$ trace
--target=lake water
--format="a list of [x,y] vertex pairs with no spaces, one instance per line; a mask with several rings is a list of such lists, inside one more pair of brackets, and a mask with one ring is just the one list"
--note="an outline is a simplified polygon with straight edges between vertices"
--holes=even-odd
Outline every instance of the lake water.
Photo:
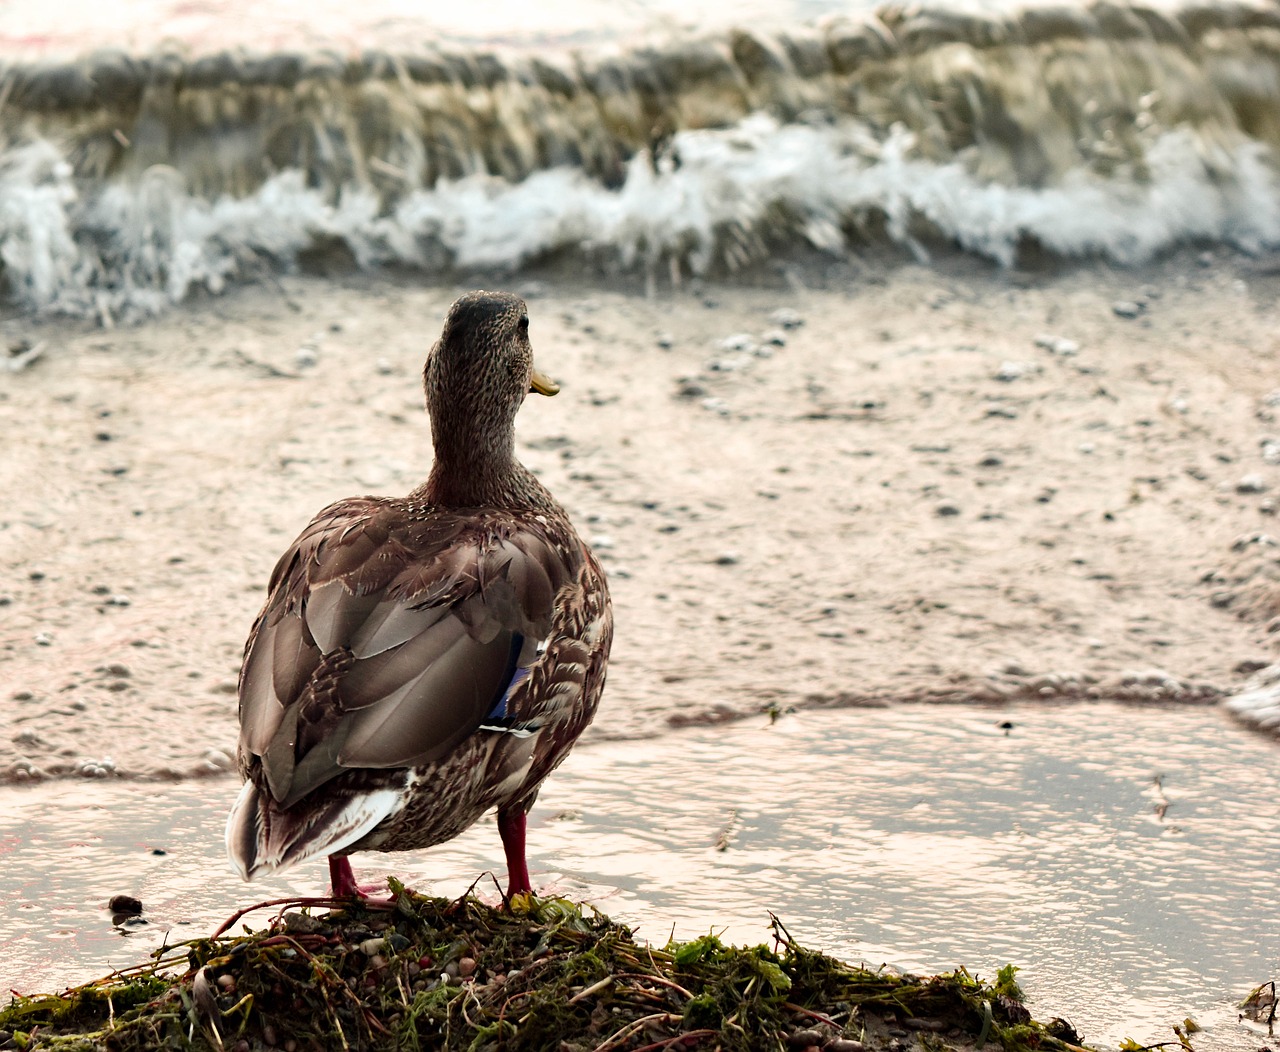
[[[1280,970],[1280,919],[1273,905],[1280,823],[1280,744],[1242,729],[1215,709],[1090,705],[991,708],[959,706],[845,710],[786,716],[773,725],[745,724],[683,732],[655,740],[579,749],[547,785],[531,817],[530,862],[535,886],[591,902],[656,943],[718,930],[731,942],[765,942],[770,909],[801,942],[850,960],[932,972],[964,966],[989,979],[1005,963],[1015,963],[1037,1017],[1065,1016],[1091,1045],[1164,1041],[1187,1015],[1205,1028],[1196,1049],[1246,1052],[1268,1042],[1257,1029],[1237,1021],[1236,1002]],[[153,946],[205,934],[242,905],[283,895],[319,893],[328,875],[322,862],[247,887],[232,877],[222,851],[222,824],[236,785],[228,779],[175,785],[57,784],[0,792],[0,942],[0,989],[52,989],[142,961]],[[353,860],[362,881],[392,870],[421,891],[460,895],[486,869],[503,876],[496,828],[487,820],[448,846],[399,856],[359,855]],[[149,924],[128,937],[113,929],[104,903],[117,892],[139,896]]]

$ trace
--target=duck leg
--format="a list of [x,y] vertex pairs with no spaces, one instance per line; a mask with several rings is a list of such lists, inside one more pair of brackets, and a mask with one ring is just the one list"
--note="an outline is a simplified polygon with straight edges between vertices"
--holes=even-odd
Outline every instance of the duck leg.
[[364,897],[357,885],[349,859],[345,856],[329,856],[328,860],[333,897],[339,899],[354,897],[360,898]]
[[526,812],[522,802],[499,810],[497,814],[497,822],[504,849],[508,868],[509,880],[506,896],[509,899],[518,894],[527,894],[532,892],[526,861]]

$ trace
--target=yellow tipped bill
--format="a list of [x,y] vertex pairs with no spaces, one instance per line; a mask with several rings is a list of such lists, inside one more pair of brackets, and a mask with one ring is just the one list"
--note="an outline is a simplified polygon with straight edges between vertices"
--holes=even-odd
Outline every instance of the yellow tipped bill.
[[553,396],[558,393],[560,389],[558,384],[543,373],[535,369],[532,373],[531,380],[531,391],[548,396]]

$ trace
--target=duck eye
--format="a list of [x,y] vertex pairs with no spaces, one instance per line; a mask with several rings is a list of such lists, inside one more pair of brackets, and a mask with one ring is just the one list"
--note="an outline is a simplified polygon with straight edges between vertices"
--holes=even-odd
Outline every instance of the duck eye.
[[521,316],[519,320],[518,326],[521,333],[527,334],[529,326],[529,319],[527,314]]

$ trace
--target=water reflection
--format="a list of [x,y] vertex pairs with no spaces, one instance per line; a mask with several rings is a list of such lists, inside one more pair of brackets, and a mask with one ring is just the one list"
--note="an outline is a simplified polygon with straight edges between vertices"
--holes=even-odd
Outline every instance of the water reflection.
[[[1268,906],[1273,891],[1280,791],[1280,756],[1273,742],[1248,734],[1210,709],[1153,710],[1097,705],[996,710],[954,707],[840,711],[785,718],[776,725],[718,728],[578,751],[548,785],[533,816],[530,840],[535,883],[592,900],[654,941],[722,928],[733,941],[761,941],[772,909],[801,941],[851,959],[931,971],[963,965],[988,976],[1014,961],[1040,1015],[1065,1014],[1090,1042],[1165,1040],[1171,1024],[1191,1013],[1207,1030],[1197,1048],[1257,1049],[1260,1038],[1237,1023],[1234,1002],[1277,971],[1280,921]],[[13,905],[0,927],[6,945],[0,988],[64,985],[137,961],[169,931],[171,941],[200,934],[248,900],[320,891],[326,873],[321,863],[247,889],[229,874],[220,849],[222,816],[235,788],[227,781],[163,787],[60,785],[0,796],[0,895]],[[359,856],[356,871],[368,880],[390,859],[411,884],[455,894],[502,858],[491,822],[448,846],[405,856]],[[125,940],[112,933],[105,903],[118,892],[137,895],[147,907],[145,933]]]

